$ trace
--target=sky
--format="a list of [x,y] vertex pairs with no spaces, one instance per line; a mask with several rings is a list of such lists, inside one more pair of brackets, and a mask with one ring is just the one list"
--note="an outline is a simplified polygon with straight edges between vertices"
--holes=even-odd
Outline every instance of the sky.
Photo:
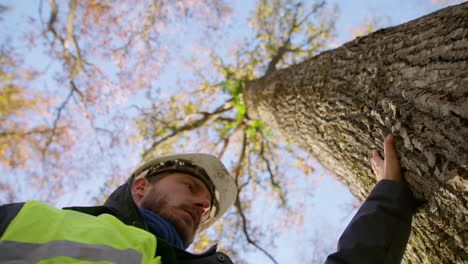
[[[359,203],[343,185],[338,182],[335,178],[322,168],[317,166],[312,196],[293,196],[294,202],[303,203],[307,205],[303,210],[304,217],[303,221],[304,225],[303,229],[294,229],[278,237],[275,242],[277,247],[270,250],[280,263],[301,263],[308,251],[307,243],[311,243],[314,238],[320,237],[325,245],[336,243],[340,235],[356,211],[352,205]],[[361,27],[366,21],[375,20],[379,26],[387,27],[401,24],[428,14],[448,5],[464,2],[456,0],[451,1],[435,0],[330,0],[329,3],[339,5],[339,17],[336,23],[336,30],[337,38],[328,48],[335,48],[351,40],[357,28]],[[25,17],[37,14],[37,7],[31,8],[31,2],[35,5],[36,1],[19,1],[7,0],[1,2],[9,6],[14,6],[14,10],[5,17],[4,27],[0,30],[0,34],[4,36],[22,22]],[[234,1],[234,14],[236,14],[232,27],[237,28],[238,32],[229,37],[235,38],[244,34],[245,20],[252,10],[254,1],[248,0]],[[77,202],[84,205],[93,203],[89,197],[98,190],[96,182],[103,179],[91,179],[95,187],[90,187],[91,184],[84,184],[74,192],[63,198],[56,206],[76,205],[78,193],[86,193],[88,197],[82,196]],[[248,259],[250,263],[271,263],[261,252],[254,251],[245,253],[244,259]],[[158,80],[158,85],[162,87],[174,82],[180,72],[176,71],[166,71]],[[44,59],[40,53],[36,53],[29,57],[30,63],[40,63]],[[268,210],[268,204],[264,201],[259,201],[263,206],[259,210],[263,211]],[[307,191],[308,186],[302,185],[298,191]],[[189,53],[190,49],[184,49],[181,55]],[[4,37],[0,37],[0,42],[7,41]],[[139,100],[137,96],[127,100]],[[138,162],[133,156],[132,163]]]

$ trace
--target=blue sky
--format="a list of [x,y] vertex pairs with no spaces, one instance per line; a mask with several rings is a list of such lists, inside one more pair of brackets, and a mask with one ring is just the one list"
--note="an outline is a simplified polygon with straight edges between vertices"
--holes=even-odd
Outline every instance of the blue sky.
[[[338,182],[327,172],[318,167],[313,189],[313,196],[293,196],[296,201],[309,205],[304,208],[304,229],[298,230],[293,229],[277,238],[276,242],[277,248],[270,250],[280,263],[302,263],[303,256],[307,254],[307,245],[314,238],[314,234],[320,236],[324,244],[335,243],[354,213],[351,204],[357,202],[344,186]],[[339,5],[339,18],[336,24],[338,38],[330,48],[336,47],[351,40],[354,30],[368,20],[377,20],[379,24],[385,27],[397,25],[420,17],[435,11],[445,6],[465,2],[456,0],[451,1],[435,0],[330,0],[329,3]],[[6,36],[20,27],[27,26],[26,16],[37,16],[37,1],[20,1],[6,0],[1,3],[15,8],[7,14],[0,30],[1,36]],[[57,206],[75,205],[80,204],[91,204],[92,200],[88,198],[98,190],[99,184],[103,179],[93,178],[57,203]],[[235,1],[235,16],[233,28],[237,28],[239,32],[228,37],[237,38],[236,34],[242,35],[245,27],[245,17],[250,14],[254,1],[249,0]],[[170,87],[179,73],[180,70],[167,71],[159,78],[157,85],[161,87]],[[244,259],[253,259],[248,263],[271,263],[259,251],[247,252]],[[36,52],[27,57],[30,64],[41,64],[45,58],[40,52]],[[137,153],[128,159],[131,167],[138,162]],[[264,201],[263,206],[258,209],[263,211],[267,209],[267,205]],[[308,186],[302,186],[303,190],[297,191],[307,191]],[[0,43],[8,40],[2,37]],[[136,98],[129,98],[129,101],[140,99]],[[15,45],[24,45],[24,43],[15,43]],[[186,48],[183,52],[191,52]],[[25,199],[30,196],[24,195]]]

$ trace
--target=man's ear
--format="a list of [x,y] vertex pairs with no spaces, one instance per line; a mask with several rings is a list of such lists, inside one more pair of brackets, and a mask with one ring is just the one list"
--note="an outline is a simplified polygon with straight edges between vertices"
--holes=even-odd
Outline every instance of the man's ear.
[[140,202],[145,195],[148,190],[150,186],[150,185],[149,181],[146,178],[142,177],[144,178],[139,178],[134,180],[132,186],[131,185],[132,196],[134,201],[138,206],[140,203]]

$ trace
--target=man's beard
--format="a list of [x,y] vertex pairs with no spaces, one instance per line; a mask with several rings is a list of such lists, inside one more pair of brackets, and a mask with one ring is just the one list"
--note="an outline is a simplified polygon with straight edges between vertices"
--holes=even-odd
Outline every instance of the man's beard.
[[193,231],[189,228],[194,228],[189,226],[190,224],[188,223],[178,215],[173,213],[171,209],[180,210],[185,207],[190,208],[192,207],[186,205],[182,205],[179,207],[173,207],[169,206],[166,196],[161,197],[155,190],[146,197],[141,201],[140,207],[151,211],[157,214],[172,225],[175,229],[183,241],[185,247],[187,247],[193,242],[194,238]]

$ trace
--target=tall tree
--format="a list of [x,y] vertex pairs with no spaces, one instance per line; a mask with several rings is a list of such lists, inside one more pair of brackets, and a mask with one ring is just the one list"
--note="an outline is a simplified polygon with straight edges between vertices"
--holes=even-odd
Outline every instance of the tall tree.
[[391,132],[396,136],[397,147],[406,180],[415,194],[422,202],[413,222],[413,230],[405,258],[410,263],[463,263],[468,257],[466,249],[468,202],[466,194],[467,181],[468,123],[468,79],[467,70],[468,48],[468,2],[439,11],[399,26],[380,30],[298,64],[247,83],[243,92],[248,116],[263,121],[269,126],[309,152],[334,174],[362,201],[376,183],[369,163],[369,153],[375,148],[381,148],[384,136]]

